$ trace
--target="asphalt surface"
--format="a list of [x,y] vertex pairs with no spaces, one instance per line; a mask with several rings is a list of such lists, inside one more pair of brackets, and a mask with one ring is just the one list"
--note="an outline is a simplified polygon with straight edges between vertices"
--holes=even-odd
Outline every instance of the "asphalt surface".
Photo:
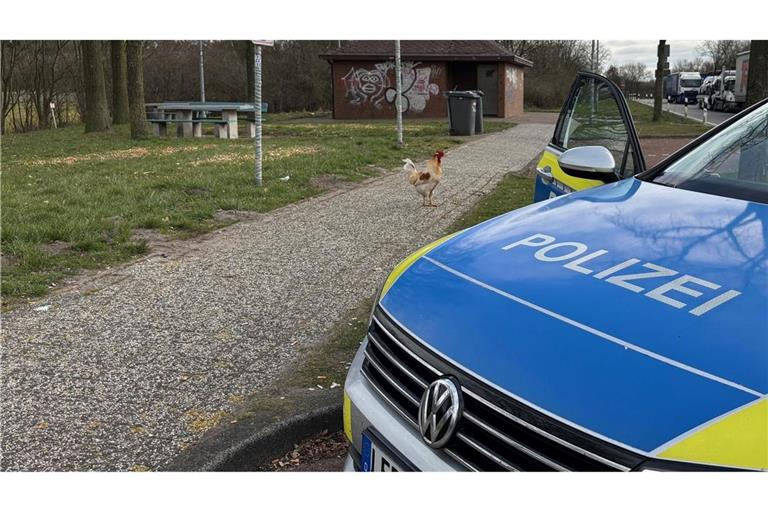
[[[735,115],[735,113],[727,112],[713,111],[709,110],[707,113],[707,123],[711,125],[715,126],[729,119]],[[684,117],[685,106],[681,104],[667,103],[665,99],[662,104],[662,109]],[[703,110],[700,110],[696,104],[688,105],[688,117],[697,120],[703,120]],[[651,99],[636,100],[649,106],[653,106],[653,100]]]
[[73,289],[3,315],[0,398],[0,467],[4,470],[140,470],[160,468],[212,427],[246,395],[260,391],[295,360],[301,347],[322,342],[339,319],[376,291],[392,266],[408,253],[442,235],[449,226],[508,171],[522,168],[542,150],[552,133],[552,124],[526,124],[478,139],[447,152],[444,162],[445,179],[436,191],[437,208],[425,208],[402,172],[385,176],[350,189],[333,192],[234,225],[191,243],[189,251],[165,259],[159,254],[99,275],[88,293]]

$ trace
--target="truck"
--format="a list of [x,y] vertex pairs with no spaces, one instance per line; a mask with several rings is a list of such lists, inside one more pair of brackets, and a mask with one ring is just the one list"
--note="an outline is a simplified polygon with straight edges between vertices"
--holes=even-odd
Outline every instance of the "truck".
[[736,60],[736,70],[723,70],[713,83],[708,107],[713,110],[732,111],[737,111],[743,107],[746,102],[749,65],[749,50],[738,54]]
[[698,92],[702,82],[701,74],[697,72],[678,72],[667,75],[664,79],[664,87],[665,93],[668,103],[686,103],[691,104],[696,103]]
[[697,102],[699,110],[700,109],[706,108],[711,110],[711,103],[710,103],[712,92],[712,86],[717,77],[718,76],[713,74],[704,77],[697,96]]

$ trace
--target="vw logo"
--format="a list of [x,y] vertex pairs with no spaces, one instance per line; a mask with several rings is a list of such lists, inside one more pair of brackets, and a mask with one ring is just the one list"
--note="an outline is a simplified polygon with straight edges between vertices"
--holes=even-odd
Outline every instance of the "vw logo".
[[452,377],[443,377],[433,382],[424,393],[421,399],[418,418],[421,435],[426,444],[433,448],[441,448],[449,442],[455,431],[463,409],[463,402],[458,383]]

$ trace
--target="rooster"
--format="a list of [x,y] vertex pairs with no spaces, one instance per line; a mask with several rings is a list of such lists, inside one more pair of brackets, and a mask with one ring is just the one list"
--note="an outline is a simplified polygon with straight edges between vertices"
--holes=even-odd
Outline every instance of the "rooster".
[[403,169],[409,173],[408,178],[410,184],[414,185],[418,193],[423,196],[423,206],[438,206],[432,201],[433,191],[442,179],[442,172],[441,161],[444,155],[444,151],[438,150],[429,161],[427,161],[426,168],[422,170],[418,169],[414,163],[409,159],[403,159],[404,164]]

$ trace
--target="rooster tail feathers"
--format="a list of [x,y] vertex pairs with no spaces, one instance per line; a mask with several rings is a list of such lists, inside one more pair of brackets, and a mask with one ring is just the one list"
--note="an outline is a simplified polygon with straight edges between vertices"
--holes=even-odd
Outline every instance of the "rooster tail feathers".
[[404,162],[403,169],[403,170],[408,171],[412,171],[417,170],[417,166],[413,163],[411,159],[406,158],[406,159],[401,160]]

